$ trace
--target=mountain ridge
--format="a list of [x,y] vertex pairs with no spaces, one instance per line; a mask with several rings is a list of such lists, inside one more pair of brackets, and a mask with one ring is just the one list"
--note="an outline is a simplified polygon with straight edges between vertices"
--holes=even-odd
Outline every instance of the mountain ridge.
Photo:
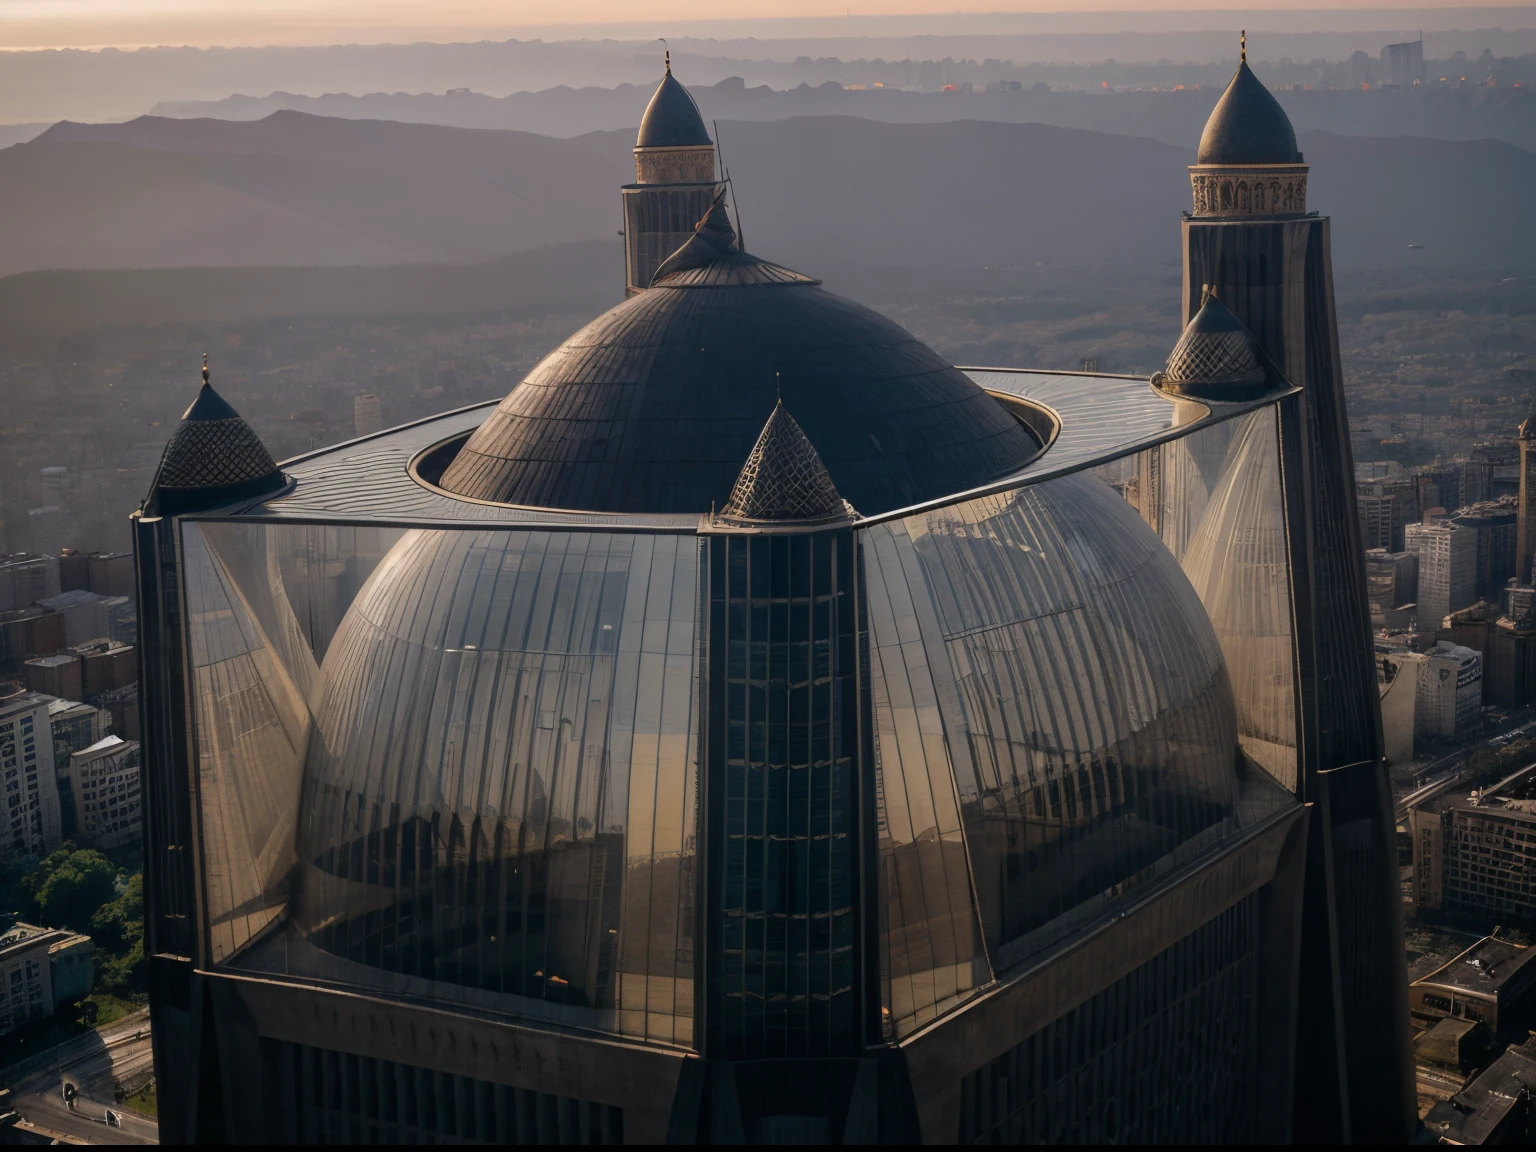
[[[10,210],[0,237],[0,275],[48,268],[479,263],[553,244],[613,239],[620,225],[618,187],[634,177],[627,129],[560,139],[521,132],[330,118],[287,111],[250,123],[144,117],[121,124],[59,124],[32,142],[0,151],[0,192]],[[719,123],[749,248],[813,274],[838,266],[949,267],[1092,265],[1177,266],[1177,214],[1188,207],[1190,150],[1147,139],[1056,126],[973,120],[931,124],[894,124],[849,116]],[[1536,255],[1536,224],[1529,220],[1522,191],[1536,182],[1536,155],[1495,141],[1446,142],[1414,137],[1356,138],[1314,131],[1299,138],[1312,167],[1310,205],[1335,219],[1335,256],[1342,266],[1381,267],[1424,264],[1497,269],[1528,266]]]

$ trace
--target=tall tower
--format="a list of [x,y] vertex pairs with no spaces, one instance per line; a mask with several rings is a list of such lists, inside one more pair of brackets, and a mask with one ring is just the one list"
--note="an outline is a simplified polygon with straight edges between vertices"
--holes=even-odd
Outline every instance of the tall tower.
[[144,504],[132,515],[139,619],[139,664],[144,830],[145,944],[149,957],[152,1034],[161,1107],[160,1136],[165,1143],[223,1142],[217,1045],[209,988],[198,972],[208,960],[196,927],[197,873],[192,851],[197,821],[191,786],[197,746],[186,690],[192,656],[186,643],[185,566],[178,515],[270,497],[289,483],[255,432],[212,387],[205,355],[199,393],[170,437]]
[[1533,503],[1536,499],[1536,445],[1536,399],[1533,399],[1531,411],[1518,427],[1518,439],[1520,454],[1517,542],[1515,577],[1522,585],[1532,581],[1532,568],[1536,561],[1536,526],[1532,522]]
[[635,148],[636,183],[622,188],[626,261],[626,293],[632,295],[648,288],[659,264],[692,237],[696,226],[710,210],[716,192],[715,151],[698,108],[684,86],[672,76],[668,52],[665,74],[643,116]]
[[1185,322],[1195,315],[1210,290],[1252,331],[1271,360],[1303,392],[1282,404],[1282,447],[1289,531],[1295,544],[1292,578],[1297,626],[1298,727],[1303,771],[1302,796],[1313,805],[1301,954],[1303,1002],[1310,1006],[1298,1019],[1295,1137],[1298,1141],[1404,1141],[1415,1125],[1392,803],[1384,766],[1362,557],[1356,536],[1357,511],[1333,298],[1329,219],[1306,211],[1308,171],[1283,108],[1247,66],[1245,37],[1240,66],[1206,125],[1191,176],[1194,205],[1183,224]]

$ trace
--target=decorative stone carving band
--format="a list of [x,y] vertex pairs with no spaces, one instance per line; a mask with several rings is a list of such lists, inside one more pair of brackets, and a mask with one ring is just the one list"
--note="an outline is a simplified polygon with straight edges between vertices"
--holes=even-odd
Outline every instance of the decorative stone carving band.
[[1190,167],[1194,208],[1194,215],[1208,217],[1304,215],[1306,211],[1306,192],[1309,166],[1302,164],[1250,166],[1196,165]]
[[713,182],[715,178],[715,153],[712,145],[642,148],[634,149],[636,161],[636,182],[642,184],[667,184]]

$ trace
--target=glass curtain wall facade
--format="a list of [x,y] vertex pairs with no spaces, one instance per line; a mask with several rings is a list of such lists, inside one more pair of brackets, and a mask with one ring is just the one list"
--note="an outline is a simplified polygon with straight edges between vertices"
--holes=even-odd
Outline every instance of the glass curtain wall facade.
[[[437,529],[228,517],[180,521],[200,855],[199,947],[207,971],[435,1006],[465,1018],[505,1019],[760,1070],[737,1080],[735,1101],[673,1102],[672,1136],[693,1108],[698,1139],[799,1131],[759,1073],[773,1064],[791,1095],[813,1080],[818,1139],[852,1135],[885,1088],[862,1087],[860,1063],[932,1032],[1064,951],[1295,809],[1297,772],[1290,593],[1275,403],[1173,426],[1158,443],[944,505],[813,532],[601,530],[507,524]],[[1147,1028],[1214,979],[1252,990],[1256,913],[1214,909],[1234,926],[1190,936],[1141,991],[1095,994],[1147,998]],[[987,1140],[1040,1128],[1035,1104],[975,1103],[1013,1073],[996,1071],[1104,1009],[1085,1005],[964,1069],[965,1121],[924,1138]],[[410,1113],[342,1116],[339,1101],[384,1098],[366,1087],[306,1096],[305,1133],[426,1129],[444,1113],[439,1084]],[[1255,1086],[1261,1036],[1249,1010],[1225,1019],[1222,1043],[1189,1048],[1191,1081]],[[544,1130],[489,1080],[448,1136]],[[1083,1069],[1128,1059],[1127,1036],[1094,1027],[1081,1035]],[[1180,1132],[1141,1094],[1105,1132]],[[356,1064],[306,1041],[302,1065],[338,1076]],[[1250,1129],[1207,1116],[1199,1133],[1241,1139]],[[581,1132],[639,1133],[605,1111]],[[576,1110],[603,1099],[543,1090]],[[409,1059],[368,1074],[399,1079]]]

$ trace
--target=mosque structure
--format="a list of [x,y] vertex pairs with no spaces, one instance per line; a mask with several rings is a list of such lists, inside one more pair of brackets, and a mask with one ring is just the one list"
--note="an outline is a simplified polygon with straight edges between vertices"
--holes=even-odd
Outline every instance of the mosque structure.
[[703,118],[669,68],[644,117],[624,206],[627,298],[554,350],[505,397],[278,463],[205,378],[134,521],[140,586],[147,928],[161,1138],[167,1142],[730,1143],[1337,1142],[1407,1140],[1415,1126],[1392,817],[1385,778],[1332,295],[1328,219],[1307,212],[1307,170],[1284,112],[1243,61],[1204,131],[1183,221],[1185,332],[1155,377],[953,366],[890,320],[740,246]]

